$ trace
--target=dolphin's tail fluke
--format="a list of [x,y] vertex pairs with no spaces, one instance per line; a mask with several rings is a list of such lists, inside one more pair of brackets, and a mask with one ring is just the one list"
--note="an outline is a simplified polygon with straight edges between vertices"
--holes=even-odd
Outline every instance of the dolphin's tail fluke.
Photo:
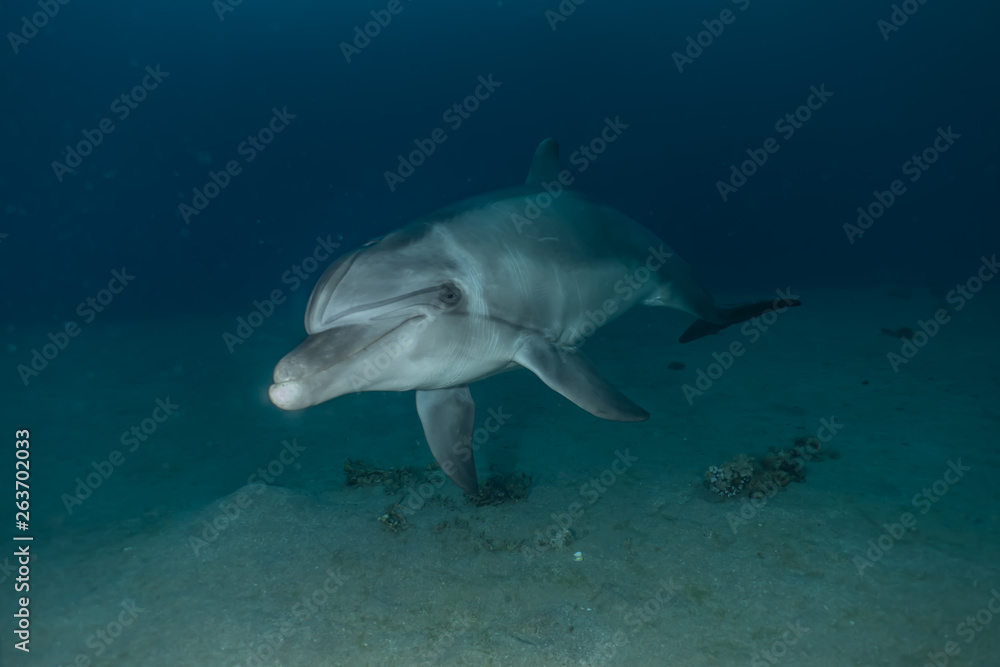
[[746,321],[772,311],[783,312],[786,307],[800,306],[802,302],[797,299],[785,298],[766,300],[729,307],[719,307],[717,310],[719,317],[718,323],[700,319],[690,326],[679,338],[679,343],[686,343],[708,335],[715,334],[731,325]]

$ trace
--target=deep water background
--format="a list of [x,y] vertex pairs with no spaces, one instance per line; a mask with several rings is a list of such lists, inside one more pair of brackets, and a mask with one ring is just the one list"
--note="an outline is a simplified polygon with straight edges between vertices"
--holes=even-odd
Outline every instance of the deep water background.
[[[463,196],[521,182],[537,141],[553,135],[568,153],[597,135],[606,117],[619,118],[630,127],[578,180],[579,187],[646,224],[671,244],[717,289],[900,284],[949,288],[1000,247],[996,225],[998,83],[995,2],[929,0],[886,42],[875,23],[891,14],[890,2],[807,3],[751,1],[744,12],[732,2],[584,2],[553,31],[544,13],[558,2],[403,2],[403,11],[348,65],[339,48],[383,1],[291,2],[245,0],[220,20],[212,2],[135,3],[70,1],[15,55],[7,37],[2,46],[3,161],[0,170],[0,260],[2,319],[13,326],[74,320],[74,305],[105,285],[113,268],[127,267],[138,278],[102,318],[126,320],[199,313],[239,315],[277,286],[280,274],[313,249],[317,235],[342,235],[345,250]],[[950,127],[962,137],[855,245],[848,244],[842,225],[896,178],[905,159],[931,144],[938,127]],[[266,124],[274,107],[287,109],[297,118],[204,212],[185,225],[176,207],[235,155],[237,144]],[[714,183],[774,132],[774,121],[806,101],[810,86],[824,85],[835,95],[727,203],[721,201]],[[403,184],[391,194],[382,173],[442,122],[443,111],[472,92],[479,76],[491,75],[503,85]],[[170,75],[73,173],[58,183],[50,164],[109,112],[110,102],[140,81],[148,64]],[[724,9],[734,10],[736,20],[681,74],[670,57]],[[38,11],[37,3],[17,1],[0,6],[2,32],[19,31],[22,16]]]
[[[893,1],[727,0],[401,0],[403,10],[348,64],[340,46],[390,0],[0,0],[0,443],[21,428],[31,430],[32,664],[116,667],[261,664],[246,659],[333,566],[349,579],[267,665],[410,665],[419,654],[435,665],[751,664],[799,621],[817,630],[791,649],[781,665],[924,665],[999,588],[998,389],[999,278],[931,344],[912,347],[948,292],[1000,252],[998,205],[1000,92],[997,0],[897,0],[917,10],[886,41],[877,24],[894,13]],[[494,409],[511,416],[476,453],[477,475],[528,473],[533,482],[526,502],[474,508],[450,482],[435,490],[399,534],[378,521],[422,483],[431,458],[411,392],[350,394],[301,411],[280,411],[266,397],[275,363],[302,340],[305,301],[328,260],[232,355],[224,337],[276,288],[291,292],[282,276],[328,237],[346,251],[455,200],[523,182],[537,143],[550,136],[562,143],[564,160],[600,134],[608,118],[629,126],[576,180],[577,187],[650,227],[688,261],[722,303],[787,289],[804,300],[764,336],[738,328],[682,346],[674,343],[693,318],[668,309],[638,309],[589,339],[585,349],[610,383],[652,414],[649,421],[625,425],[591,417],[526,372],[500,375],[474,386],[479,434]],[[705,471],[743,454],[761,458],[830,429],[823,454],[808,462],[809,479],[752,506],[746,495],[722,499],[704,487]],[[961,136],[854,245],[842,230],[938,136],[939,127]],[[344,459],[417,471],[406,490],[345,485]],[[177,208],[235,158],[243,171],[188,225]],[[442,126],[449,139],[392,192],[383,173]],[[724,202],[715,184],[773,136],[781,149]],[[61,182],[51,166],[107,116],[116,128]],[[125,598],[150,611],[101,654],[87,638],[114,621]],[[725,10],[736,17],[681,73],[672,56]],[[124,270],[135,280],[89,325],[76,307]],[[958,658],[964,665],[1000,665],[1000,617]],[[296,117],[250,164],[237,146],[267,125],[275,108]],[[112,101],[141,82],[149,66],[169,74],[124,120],[112,113]],[[806,102],[815,86],[833,94],[791,138],[780,137],[774,123]],[[474,92],[481,77],[501,85],[457,130],[441,114]],[[34,378],[21,376],[70,320],[83,334]],[[627,620],[675,577],[682,591],[639,628]],[[44,28],[14,50],[10,40],[42,3],[59,9]],[[568,529],[561,518],[597,479],[608,492]],[[269,485],[238,520],[224,508],[261,478]],[[942,499],[925,515],[912,499],[930,486]],[[0,588],[12,586],[12,546],[0,559]],[[905,512],[918,513],[919,530],[891,535]],[[451,645],[443,642],[455,617],[472,619]],[[9,639],[0,641],[0,664],[19,662]],[[636,458],[624,474],[613,467],[621,449]],[[608,661],[597,649],[628,630]],[[963,457],[968,475],[953,483],[946,476]],[[3,595],[0,616],[12,622],[14,597]],[[549,21],[560,6],[574,11],[554,28]],[[305,449],[290,463],[287,440]],[[160,419],[160,401],[178,406]]]

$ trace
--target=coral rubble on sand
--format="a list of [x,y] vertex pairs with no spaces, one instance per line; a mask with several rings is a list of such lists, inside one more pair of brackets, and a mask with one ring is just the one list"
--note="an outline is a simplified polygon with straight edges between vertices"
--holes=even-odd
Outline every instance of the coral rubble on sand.
[[821,450],[819,443],[815,438],[797,437],[792,448],[772,449],[758,460],[742,453],[720,466],[710,466],[704,475],[705,484],[714,494],[728,498],[744,494],[753,499],[773,495],[776,490],[786,487],[789,483],[803,481],[806,473],[804,462],[809,460],[827,458],[838,458],[834,451]]
[[477,494],[466,494],[466,501],[478,507],[518,501],[527,497],[529,488],[532,482],[532,478],[524,473],[517,475],[510,475],[506,476],[498,474],[491,475],[481,486]]
[[386,470],[375,468],[362,460],[348,459],[344,464],[345,481],[347,486],[367,486],[382,485],[387,494],[393,494],[405,487],[415,475],[415,470],[411,468],[390,468]]
[[719,495],[726,497],[731,497],[740,493],[752,479],[754,473],[755,463],[753,459],[744,454],[740,454],[721,466],[712,466],[705,472],[705,481],[710,490]]

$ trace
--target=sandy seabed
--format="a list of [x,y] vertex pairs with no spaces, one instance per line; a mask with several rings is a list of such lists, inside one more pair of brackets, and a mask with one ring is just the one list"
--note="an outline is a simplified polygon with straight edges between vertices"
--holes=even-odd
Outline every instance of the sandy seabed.
[[[230,355],[221,338],[233,319],[90,324],[25,388],[16,373],[54,327],[8,328],[3,429],[32,431],[31,653],[13,648],[12,596],[5,594],[1,664],[126,666],[525,665],[856,665],[1000,665],[1000,511],[998,299],[983,291],[895,372],[885,357],[904,342],[878,332],[928,321],[941,302],[922,291],[900,299],[883,287],[866,291],[819,291],[803,295],[806,306],[783,314],[753,341],[737,327],[685,346],[673,342],[691,320],[680,313],[641,308],[597,333],[584,349],[607,377],[653,416],[639,425],[603,422],[578,409],[523,370],[473,385],[479,423],[491,413],[505,417],[476,453],[480,474],[527,472],[535,481],[521,502],[475,508],[452,483],[399,490],[344,485],[344,460],[423,469],[430,460],[410,392],[350,395],[300,413],[282,413],[265,399],[271,368],[303,335],[291,310],[269,320]],[[743,452],[756,457],[823,428],[825,457],[807,463],[807,477],[758,502],[716,497],[702,484],[705,470]],[[687,399],[683,390],[736,340],[746,349],[702,394]],[[378,520],[397,502],[404,502],[405,527],[395,532]],[[115,457],[96,488],[77,488]],[[9,555],[0,574],[5,591],[14,578]],[[122,439],[145,419],[149,434]]]

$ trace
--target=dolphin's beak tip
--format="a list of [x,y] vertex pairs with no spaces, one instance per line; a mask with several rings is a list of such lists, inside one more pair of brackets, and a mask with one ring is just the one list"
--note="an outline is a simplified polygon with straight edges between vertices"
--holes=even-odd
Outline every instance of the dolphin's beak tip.
[[297,404],[296,398],[298,393],[295,389],[294,385],[287,383],[276,382],[268,388],[268,395],[272,403],[279,408],[285,410],[296,410],[304,407]]

